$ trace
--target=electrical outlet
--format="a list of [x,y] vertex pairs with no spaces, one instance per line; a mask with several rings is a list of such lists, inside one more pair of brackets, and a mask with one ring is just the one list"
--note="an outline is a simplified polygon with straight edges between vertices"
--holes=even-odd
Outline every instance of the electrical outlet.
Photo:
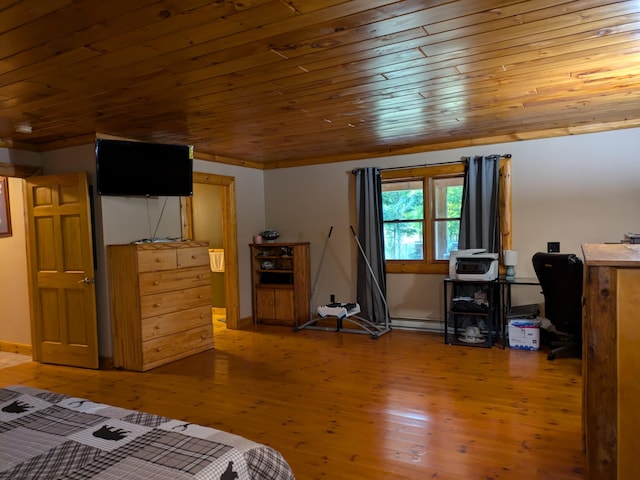
[[560,242],[548,242],[547,245],[547,252],[550,253],[559,253],[560,251]]

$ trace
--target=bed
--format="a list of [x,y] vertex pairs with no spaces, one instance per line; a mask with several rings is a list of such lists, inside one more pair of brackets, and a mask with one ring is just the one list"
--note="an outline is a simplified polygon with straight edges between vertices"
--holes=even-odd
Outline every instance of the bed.
[[46,479],[147,480],[151,479],[192,480],[255,480],[259,479],[294,480],[294,475],[282,455],[272,448],[226,432],[199,425],[155,415],[111,406],[44,390],[23,386],[13,386],[0,389],[0,479]]

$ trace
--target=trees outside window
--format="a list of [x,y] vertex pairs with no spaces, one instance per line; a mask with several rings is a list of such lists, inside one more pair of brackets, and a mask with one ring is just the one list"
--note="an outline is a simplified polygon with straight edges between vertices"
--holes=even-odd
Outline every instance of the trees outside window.
[[[461,162],[452,164],[382,171],[382,202],[386,264],[388,273],[447,273],[449,256],[451,251],[457,250],[460,222],[464,176],[464,166]],[[501,211],[503,248],[510,248],[510,160],[505,160],[501,165]]]

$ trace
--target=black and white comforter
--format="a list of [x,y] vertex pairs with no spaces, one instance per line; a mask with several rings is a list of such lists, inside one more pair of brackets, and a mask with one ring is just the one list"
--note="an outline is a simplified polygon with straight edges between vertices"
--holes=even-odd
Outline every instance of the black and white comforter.
[[150,414],[124,409],[25,386],[14,386],[0,389],[0,479],[52,479],[139,480],[160,479],[183,480],[255,480],[259,479],[294,480],[293,473],[284,458],[273,449],[238,436],[211,428]]

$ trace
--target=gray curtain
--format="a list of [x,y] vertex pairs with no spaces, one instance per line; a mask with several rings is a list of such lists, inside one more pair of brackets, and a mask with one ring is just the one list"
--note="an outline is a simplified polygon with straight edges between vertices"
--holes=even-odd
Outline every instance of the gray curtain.
[[465,170],[459,240],[458,249],[483,248],[492,253],[498,253],[500,249],[499,202],[499,167],[500,155],[478,156],[468,159]]
[[[356,180],[357,238],[367,259],[359,251],[357,265],[357,300],[360,306],[362,315],[373,323],[384,323],[387,315],[385,302],[381,295],[386,296],[386,268],[385,263],[382,212],[381,177],[379,168],[370,167],[361,169],[355,170]],[[378,285],[377,287],[371,275],[375,276]]]

